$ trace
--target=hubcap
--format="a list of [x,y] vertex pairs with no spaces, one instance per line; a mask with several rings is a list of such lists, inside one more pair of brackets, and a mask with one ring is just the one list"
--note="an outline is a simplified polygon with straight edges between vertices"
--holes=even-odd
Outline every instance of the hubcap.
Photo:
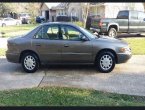
[[115,37],[115,35],[116,35],[114,31],[111,31],[109,34],[110,37]]
[[113,64],[112,58],[108,55],[103,55],[100,60],[100,65],[103,70],[109,70],[112,66],[112,62]]
[[29,55],[30,56],[26,56],[24,60],[24,64],[25,68],[29,70],[33,70],[34,69],[36,65],[36,61],[35,61],[34,57]]

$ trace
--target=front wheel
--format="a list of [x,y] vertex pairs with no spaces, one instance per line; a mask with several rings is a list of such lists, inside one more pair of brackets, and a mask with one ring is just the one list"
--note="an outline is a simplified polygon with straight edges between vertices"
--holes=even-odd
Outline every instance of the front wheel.
[[104,73],[108,73],[112,71],[114,69],[115,65],[115,57],[112,52],[106,51],[101,52],[97,57],[96,60],[96,66],[99,71]]
[[117,37],[117,30],[114,28],[110,28],[108,32],[108,36],[111,37]]
[[21,24],[18,22],[15,24],[18,26]]
[[28,73],[34,73],[39,67],[39,61],[36,55],[32,53],[27,53],[25,54],[24,54],[21,61],[22,65],[24,71]]

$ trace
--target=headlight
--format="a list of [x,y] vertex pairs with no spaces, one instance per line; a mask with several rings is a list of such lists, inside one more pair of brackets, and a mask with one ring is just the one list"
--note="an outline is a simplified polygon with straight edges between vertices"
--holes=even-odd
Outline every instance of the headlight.
[[132,50],[128,47],[123,47],[118,50],[122,53],[130,53],[131,51]]

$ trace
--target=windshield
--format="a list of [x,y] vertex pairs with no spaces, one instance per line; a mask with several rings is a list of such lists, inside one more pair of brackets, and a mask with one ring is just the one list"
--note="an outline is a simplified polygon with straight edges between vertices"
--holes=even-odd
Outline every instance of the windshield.
[[79,28],[84,32],[86,33],[84,34],[88,34],[86,35],[93,39],[98,38],[97,36],[85,29],[81,27]]

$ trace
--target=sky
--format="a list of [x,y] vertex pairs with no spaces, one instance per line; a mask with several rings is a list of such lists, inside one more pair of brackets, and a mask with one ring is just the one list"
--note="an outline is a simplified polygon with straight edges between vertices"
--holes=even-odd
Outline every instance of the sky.
[[46,3],[49,7],[50,8],[54,6],[56,6],[60,3],[50,3],[48,2]]

